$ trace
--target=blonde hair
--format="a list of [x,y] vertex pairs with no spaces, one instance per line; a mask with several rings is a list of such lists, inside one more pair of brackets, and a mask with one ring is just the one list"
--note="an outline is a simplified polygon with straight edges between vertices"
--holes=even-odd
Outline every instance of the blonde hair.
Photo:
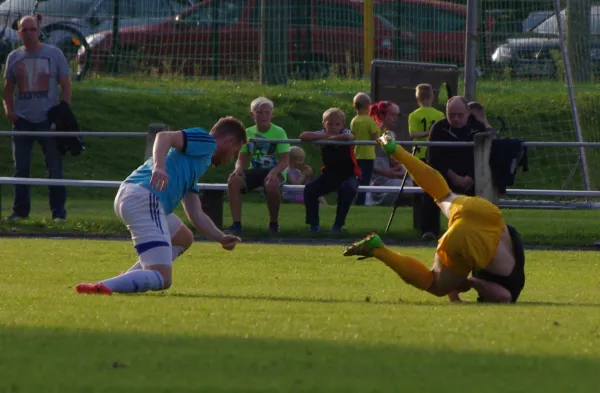
[[256,112],[263,106],[267,105],[271,111],[272,110],[274,109],[274,105],[272,101],[264,97],[258,97],[251,102],[250,107],[251,112],[255,113]]
[[416,89],[415,93],[416,99],[420,102],[432,102],[434,98],[434,92],[433,87],[429,84],[423,83],[425,84],[420,84],[416,86]]
[[292,146],[289,151],[290,157],[295,157],[304,156],[305,154],[304,150],[300,147],[296,146]]
[[369,95],[363,92],[359,92],[361,93],[356,94],[353,100],[353,107],[357,110],[368,109],[371,104],[371,99]]
[[323,121],[326,121],[332,117],[337,116],[341,116],[343,120],[344,118],[345,120],[345,115],[343,111],[338,108],[330,108],[324,112],[323,115]]

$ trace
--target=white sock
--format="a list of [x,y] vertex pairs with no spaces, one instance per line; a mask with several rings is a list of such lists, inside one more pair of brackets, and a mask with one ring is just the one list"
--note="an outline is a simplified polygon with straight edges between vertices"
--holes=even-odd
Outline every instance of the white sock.
[[[184,247],[178,245],[174,245],[171,247],[172,255],[172,261],[176,261],[174,260],[179,257],[185,251]],[[133,271],[142,269],[142,266],[140,261],[138,260],[135,264],[126,271],[126,273]]]
[[134,270],[121,275],[102,281],[103,284],[114,292],[123,293],[145,292],[153,289],[154,291],[163,289],[164,284],[162,275],[157,270]]

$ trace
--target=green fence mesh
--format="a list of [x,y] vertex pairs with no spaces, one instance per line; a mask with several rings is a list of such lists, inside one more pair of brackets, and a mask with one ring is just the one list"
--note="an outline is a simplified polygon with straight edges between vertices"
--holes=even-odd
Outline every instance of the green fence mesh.
[[[365,77],[365,43],[364,4],[361,0],[49,0],[40,3],[39,12],[44,15],[42,24],[50,33],[46,41],[62,47],[68,55],[74,70],[87,71],[87,76],[104,75],[138,77],[147,80],[161,76],[183,76],[204,79],[262,81],[281,84],[287,80]],[[505,120],[504,134],[534,140],[577,141],[579,130],[585,141],[598,141],[594,88],[600,62],[600,3],[590,0],[561,0],[559,5],[564,19],[564,38],[560,40],[554,0],[479,0],[478,91],[491,115],[494,125],[501,126],[498,116]],[[372,45],[374,59],[443,63],[464,66],[467,12],[466,0],[448,1],[424,0],[375,0]],[[529,153],[535,164],[528,176],[538,179],[536,185],[548,188],[584,188],[580,150],[573,148],[532,148]],[[590,83],[577,85],[580,127],[576,127],[565,77],[561,41],[569,57],[574,80]],[[14,18],[32,12],[34,0],[6,0],[0,3],[0,22],[11,24]],[[533,98],[546,103],[549,109],[544,116],[532,118],[522,110]],[[594,168],[598,168],[597,150],[587,149],[592,183],[598,185]],[[73,31],[88,44],[73,48]]]

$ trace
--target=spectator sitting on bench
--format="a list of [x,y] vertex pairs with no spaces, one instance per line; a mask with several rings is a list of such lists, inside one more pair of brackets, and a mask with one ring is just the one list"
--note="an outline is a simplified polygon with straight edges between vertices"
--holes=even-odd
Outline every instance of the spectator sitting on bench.
[[[286,184],[291,185],[307,185],[313,176],[313,169],[305,163],[305,153],[303,149],[297,146],[292,146],[289,153],[289,166],[285,169],[286,177]],[[288,202],[297,203],[304,203],[304,193],[302,189],[301,191],[287,191],[283,193],[283,199]],[[327,203],[324,197],[320,197],[318,202],[322,205],[326,205]]]
[[[380,157],[376,158],[373,173],[374,173],[371,184],[373,186],[379,186],[400,187],[403,179],[406,172],[402,165],[388,157]],[[393,205],[398,195],[398,192],[368,192],[366,198],[366,205],[370,206],[377,205],[383,205],[388,206]],[[411,179],[409,178],[404,186],[412,186],[413,184]]]
[[[321,174],[304,188],[304,201],[306,209],[306,222],[310,227],[311,232],[320,232],[319,211],[319,198],[333,191],[337,191],[338,195],[336,217],[330,233],[340,233],[345,223],[346,217],[357,193],[359,182],[360,171],[354,155],[354,149],[352,145],[320,145],[323,162]],[[354,141],[354,136],[350,130],[345,128],[345,115],[339,108],[329,108],[323,115],[323,129],[318,131],[304,131],[299,138],[304,142],[312,142],[321,140],[338,141]]]
[[256,139],[264,138],[271,139],[288,139],[286,132],[281,128],[271,122],[274,108],[273,102],[264,97],[260,97],[251,102],[251,116],[257,124],[246,130],[249,141],[240,152],[234,170],[228,178],[228,194],[233,224],[227,229],[229,233],[242,233],[242,199],[241,194],[260,187],[264,187],[270,219],[269,230],[275,233],[279,231],[278,219],[281,197],[280,189],[285,180],[284,170],[288,167],[290,146],[286,143],[265,143],[257,142]]

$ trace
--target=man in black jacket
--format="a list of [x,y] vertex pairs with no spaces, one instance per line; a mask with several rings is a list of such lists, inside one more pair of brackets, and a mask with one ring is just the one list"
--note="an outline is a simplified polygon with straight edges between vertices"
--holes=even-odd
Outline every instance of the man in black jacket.
[[[453,192],[471,196],[475,196],[474,171],[474,147],[430,146],[427,150],[427,162],[435,169],[439,171],[448,183]],[[446,118],[435,123],[430,130],[429,141],[436,142],[473,142],[475,134],[486,130],[486,126],[471,116],[467,100],[461,96],[456,96],[449,99],[446,106]],[[421,223],[421,230],[423,239],[434,239],[438,237],[440,230],[440,209],[429,195],[425,194],[423,204]]]

